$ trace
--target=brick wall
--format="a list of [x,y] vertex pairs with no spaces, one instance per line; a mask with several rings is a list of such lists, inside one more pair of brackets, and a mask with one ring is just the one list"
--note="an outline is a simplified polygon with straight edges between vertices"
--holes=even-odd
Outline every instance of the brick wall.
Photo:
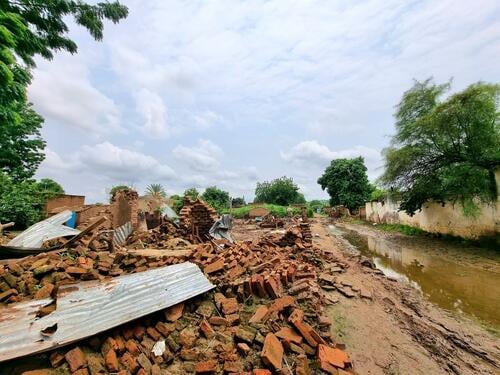
[[85,196],[71,195],[61,195],[47,200],[45,208],[46,210],[46,214],[56,213],[61,212],[66,209],[74,210],[83,206],[84,206]]

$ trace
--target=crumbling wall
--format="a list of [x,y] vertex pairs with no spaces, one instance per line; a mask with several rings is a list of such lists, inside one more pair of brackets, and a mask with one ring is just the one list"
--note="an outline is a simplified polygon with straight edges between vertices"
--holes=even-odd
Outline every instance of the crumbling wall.
[[205,202],[199,199],[192,201],[189,197],[185,197],[185,203],[179,214],[180,226],[183,228],[187,235],[197,235],[202,238],[209,233],[209,230],[218,218],[217,212],[209,205]]
[[458,204],[447,203],[443,206],[441,203],[431,202],[425,204],[420,211],[411,216],[402,211],[398,211],[400,203],[388,201],[389,202],[370,202],[366,203],[366,216],[367,220],[378,223],[403,224],[419,228],[431,233],[448,234],[464,238],[476,238],[484,236],[492,236],[500,234],[500,201],[490,204],[480,204],[480,213],[475,217],[464,217],[462,205]]
[[74,210],[80,208],[84,205],[85,200],[85,196],[74,195],[70,195],[64,194],[65,195],[60,195],[53,198],[48,199],[45,206],[46,212],[48,215],[61,212],[67,209]]
[[135,190],[128,189],[115,192],[111,200],[112,225],[114,229],[125,224],[130,221],[135,230],[138,226],[138,194]]

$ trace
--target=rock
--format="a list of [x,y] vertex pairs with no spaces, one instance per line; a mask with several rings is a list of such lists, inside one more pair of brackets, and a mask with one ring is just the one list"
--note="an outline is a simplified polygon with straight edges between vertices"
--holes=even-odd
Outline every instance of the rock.
[[277,337],[274,334],[270,333],[265,337],[264,346],[261,353],[261,358],[264,364],[270,367],[275,370],[280,369],[282,364],[283,352],[283,347],[281,343]]

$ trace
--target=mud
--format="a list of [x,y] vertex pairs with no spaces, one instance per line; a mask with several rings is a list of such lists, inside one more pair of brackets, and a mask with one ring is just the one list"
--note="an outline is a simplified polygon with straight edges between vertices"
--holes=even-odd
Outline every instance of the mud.
[[472,321],[446,311],[429,302],[414,288],[407,283],[388,278],[378,271],[361,265],[359,256],[355,256],[346,241],[328,232],[329,219],[316,218],[312,226],[312,231],[315,244],[325,250],[333,252],[338,257],[349,264],[348,271],[342,275],[343,281],[367,291],[369,298],[348,298],[336,292],[332,292],[340,301],[329,310],[332,321],[332,333],[346,344],[355,362],[355,370],[361,374],[500,374],[500,345],[497,337]]

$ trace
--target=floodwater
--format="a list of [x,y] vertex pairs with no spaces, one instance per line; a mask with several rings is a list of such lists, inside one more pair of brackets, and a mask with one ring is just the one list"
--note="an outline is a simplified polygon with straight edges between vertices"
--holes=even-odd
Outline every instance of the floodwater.
[[473,247],[435,238],[402,236],[389,237],[381,235],[377,237],[373,230],[357,230],[355,225],[348,228],[339,228],[342,236],[353,245],[364,255],[371,258],[379,269],[383,271],[385,275],[405,280],[418,289],[433,303],[444,309],[468,316],[500,333],[500,250]]

